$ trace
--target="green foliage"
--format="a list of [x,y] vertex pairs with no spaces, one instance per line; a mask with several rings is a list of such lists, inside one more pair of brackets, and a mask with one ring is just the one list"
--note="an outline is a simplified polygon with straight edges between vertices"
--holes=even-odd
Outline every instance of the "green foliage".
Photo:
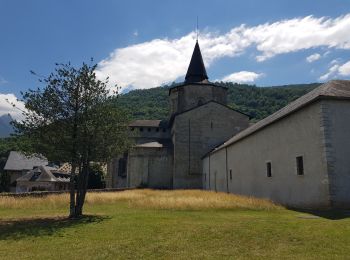
[[[228,88],[228,105],[232,108],[247,114],[251,116],[253,121],[259,120],[275,112],[289,103],[320,85],[319,83],[268,87],[257,87],[253,85],[218,82],[217,84]],[[168,93],[170,87],[175,86],[174,85],[142,90],[134,90],[120,96],[118,100],[119,104],[129,111],[133,119],[167,119],[169,115]]]
[[105,188],[105,186],[104,173],[100,164],[94,163],[90,165],[88,183],[88,189],[100,189]]
[[[95,72],[97,65],[89,65],[85,63],[77,69],[69,63],[67,64],[56,64],[55,70],[47,77],[39,80],[45,86],[34,90],[30,89],[22,95],[27,110],[23,112],[25,120],[14,123],[18,135],[31,141],[31,146],[27,148],[27,152],[42,154],[51,161],[69,162],[72,166],[71,175],[71,193],[70,216],[75,217],[81,216],[88,182],[90,161],[107,161],[124,151],[128,146],[127,130],[128,118],[125,112],[119,107],[115,106],[115,102],[110,102],[112,98],[109,94],[108,79],[102,81],[97,79]],[[79,168],[79,174],[75,179],[75,170]],[[76,194],[73,182],[76,178]]]

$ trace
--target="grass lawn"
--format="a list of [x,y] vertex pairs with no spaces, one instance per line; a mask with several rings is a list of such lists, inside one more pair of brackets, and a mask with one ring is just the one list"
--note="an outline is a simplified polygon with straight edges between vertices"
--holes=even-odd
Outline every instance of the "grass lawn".
[[79,220],[69,220],[65,218],[68,207],[68,195],[53,195],[42,198],[14,198],[0,197],[0,259],[152,259],[156,258],[169,259],[222,259],[226,258],[237,259],[272,259],[280,259],[284,258],[295,259],[350,259],[350,213],[345,211],[309,213],[288,210],[267,201],[205,191],[166,191],[136,190],[111,193],[89,194],[84,211],[88,216]]

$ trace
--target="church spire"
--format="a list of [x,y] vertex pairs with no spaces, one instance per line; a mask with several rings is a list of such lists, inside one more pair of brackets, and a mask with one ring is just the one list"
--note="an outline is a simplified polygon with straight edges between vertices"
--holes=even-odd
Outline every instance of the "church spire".
[[192,56],[186,75],[185,79],[185,83],[190,83],[201,82],[208,79],[208,78],[204,64],[201,53],[199,45],[197,39],[195,46]]

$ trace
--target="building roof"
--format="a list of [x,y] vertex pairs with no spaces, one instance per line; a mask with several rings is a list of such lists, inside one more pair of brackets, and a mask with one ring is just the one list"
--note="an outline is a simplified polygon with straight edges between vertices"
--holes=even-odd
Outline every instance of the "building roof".
[[224,143],[213,150],[212,152],[219,150],[232,144],[252,134],[273,123],[300,109],[313,102],[317,100],[322,98],[339,99],[350,99],[350,80],[333,80],[329,82],[322,85],[299,98],[289,104],[271,115],[261,120],[234,136]]
[[26,174],[16,179],[17,182],[24,182],[28,181],[33,182],[68,182],[70,181],[70,177],[69,175],[62,172],[57,171],[57,169],[52,167],[42,166],[40,166],[36,168],[31,170]]
[[246,116],[250,119],[251,119],[251,116],[240,111],[232,108],[224,104],[218,102],[214,100],[211,100],[202,104],[191,108],[183,111],[182,112],[174,113],[171,117],[169,121],[169,126],[171,127],[176,117],[183,114],[202,107],[211,103],[214,103],[227,108],[228,109],[236,112]]
[[185,83],[190,83],[207,81],[209,79],[208,78],[199,46],[198,42],[197,40],[195,46],[191,59],[185,78]]
[[164,147],[163,144],[156,141],[152,142],[151,142],[139,144],[135,145],[135,147],[144,148],[160,148]]
[[4,168],[4,170],[22,171],[23,170],[31,170],[35,167],[37,167],[43,165],[47,165],[48,163],[47,159],[43,157],[42,158],[35,156],[27,156],[19,152],[13,151],[11,151],[8,158]]
[[129,124],[129,127],[156,127],[167,128],[167,122],[163,120],[135,120]]

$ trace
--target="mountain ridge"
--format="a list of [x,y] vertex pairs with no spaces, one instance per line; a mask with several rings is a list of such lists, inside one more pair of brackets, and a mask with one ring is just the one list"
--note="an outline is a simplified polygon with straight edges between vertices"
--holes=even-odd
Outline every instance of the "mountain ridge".
[[[234,109],[242,112],[251,116],[252,121],[257,121],[275,112],[306,93],[321,85],[323,83],[294,84],[268,87],[259,87],[255,85],[233,83],[229,82],[216,82],[215,84],[229,88],[228,91],[227,105]],[[169,88],[178,85],[176,82],[172,84],[149,89],[142,89],[132,90],[127,93],[122,94],[114,100],[118,105],[126,110],[134,120],[139,119],[155,119],[166,120],[169,116],[169,111],[168,94]]]

